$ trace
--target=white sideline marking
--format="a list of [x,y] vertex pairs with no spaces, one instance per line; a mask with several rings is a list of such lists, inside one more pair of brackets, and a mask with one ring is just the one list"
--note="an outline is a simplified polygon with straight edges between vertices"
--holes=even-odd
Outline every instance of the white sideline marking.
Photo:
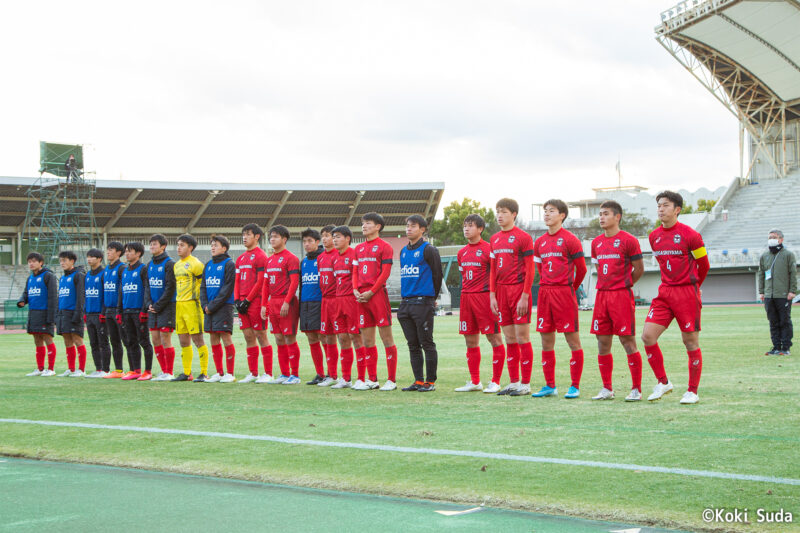
[[475,451],[409,447],[385,445],[312,440],[269,436],[146,427],[95,424],[21,419],[0,418],[0,423],[113,430],[146,433],[154,433],[274,442],[278,443],[340,448],[433,455],[467,457],[523,462],[552,464],[671,474],[700,477],[749,481],[800,486],[800,479],[677,468],[630,464],[518,455]]
[[435,512],[444,516],[449,516],[447,517],[469,514],[481,511],[484,508],[480,507],[476,507],[470,509],[459,511],[453,511],[439,510],[435,511]]

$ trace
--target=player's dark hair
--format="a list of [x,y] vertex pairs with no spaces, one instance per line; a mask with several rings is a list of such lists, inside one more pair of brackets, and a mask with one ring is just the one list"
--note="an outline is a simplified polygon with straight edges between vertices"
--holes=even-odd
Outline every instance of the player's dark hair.
[[135,242],[130,242],[125,244],[124,248],[126,249],[124,250],[131,250],[139,253],[140,257],[144,254],[144,247],[142,243],[133,241]]
[[308,228],[302,232],[301,235],[301,239],[305,239],[306,237],[310,237],[317,241],[321,241],[321,237],[320,232],[314,229]]
[[62,258],[74,261],[77,261],[77,256],[73,251],[69,250],[64,250],[66,251],[62,251],[58,254],[58,258],[62,260]]
[[165,236],[161,234],[155,234],[150,237],[149,241],[150,243],[154,242],[158,242],[161,246],[165,246],[169,243],[168,242]]
[[210,237],[210,241],[213,241],[218,243],[224,247],[227,252],[230,248],[230,244],[228,239],[223,235],[219,234],[215,234]]
[[179,242],[183,242],[188,245],[189,245],[190,247],[191,245],[193,252],[197,245],[197,241],[192,235],[188,234],[183,234],[177,238],[178,243]]
[[563,201],[559,199],[550,199],[543,204],[543,210],[549,206],[555,207],[559,213],[565,215],[563,220],[567,219],[569,210],[567,204]]
[[679,193],[667,190],[660,192],[656,197],[657,204],[662,198],[666,198],[676,206],[682,209],[683,203],[683,198]]
[[102,260],[103,256],[102,251],[96,248],[93,248],[87,251],[87,257],[93,257],[98,258]]
[[264,231],[258,224],[254,223],[247,223],[242,229],[242,233],[249,232],[256,236],[264,236]]
[[485,221],[481,215],[473,213],[467,216],[464,220],[463,225],[473,224],[481,230],[485,229],[486,225]]
[[112,241],[107,244],[107,249],[113,249],[121,253],[124,251],[124,247],[122,243],[118,241]]
[[385,222],[383,217],[379,214],[375,212],[368,212],[362,216],[361,221],[370,221],[376,224],[380,225],[379,234],[385,226]]
[[612,200],[608,200],[601,203],[600,209],[608,209],[612,210],[615,215],[622,215],[623,211],[622,206],[617,202]]
[[428,223],[426,219],[422,216],[418,214],[414,214],[406,218],[406,224],[413,223],[411,224],[416,224],[422,228],[428,229]]
[[350,239],[350,242],[352,242],[353,235],[352,232],[348,226],[342,225],[343,226],[338,226],[333,229],[331,233],[333,236],[337,233],[341,234],[341,235]]
[[28,253],[26,261],[35,260],[41,263],[44,263],[44,259],[43,255],[38,252],[33,251],[35,252],[32,252]]
[[336,226],[334,225],[327,225],[320,229],[320,234],[325,233],[327,233],[332,234],[332,233]]
[[288,240],[290,238],[290,234],[289,229],[282,225],[277,225],[270,228],[268,232],[270,236],[275,233],[281,237]]
[[515,214],[515,217],[519,212],[519,205],[517,201],[513,199],[509,198],[503,198],[498,201],[496,205],[496,209],[504,208]]

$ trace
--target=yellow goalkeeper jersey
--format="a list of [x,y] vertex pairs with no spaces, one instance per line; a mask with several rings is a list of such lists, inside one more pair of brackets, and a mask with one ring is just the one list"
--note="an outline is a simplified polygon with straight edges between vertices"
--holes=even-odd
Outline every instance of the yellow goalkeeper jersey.
[[185,259],[178,259],[174,265],[174,270],[176,281],[176,302],[199,301],[199,294],[204,268],[204,264],[192,255]]

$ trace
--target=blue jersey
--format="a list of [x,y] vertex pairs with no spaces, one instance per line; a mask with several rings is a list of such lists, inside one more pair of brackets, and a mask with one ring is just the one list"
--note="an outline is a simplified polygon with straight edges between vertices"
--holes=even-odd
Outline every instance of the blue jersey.
[[59,289],[58,310],[70,310],[74,311],[79,300],[77,292],[79,290],[81,274],[76,268],[69,273],[61,276],[59,283]]
[[122,308],[125,310],[135,310],[139,311],[143,307],[144,301],[144,293],[145,289],[141,274],[144,265],[140,263],[134,270],[127,266],[123,272],[121,281],[122,285],[121,289],[122,295]]
[[[206,302],[210,302],[215,299],[221,288],[224,282],[225,268],[227,264],[232,259],[229,257],[217,263],[212,260],[205,265],[204,272],[204,278],[206,293]],[[229,304],[234,304],[234,295],[232,291],[229,297],[224,303]]]
[[105,268],[103,276],[103,303],[106,308],[114,308],[119,307],[118,296],[119,270],[125,266],[122,262],[118,262],[113,266],[109,265]]
[[[156,263],[153,259],[148,264],[147,269],[151,302],[154,303],[160,299],[164,292],[166,281],[166,277],[167,269],[174,269],[174,263],[167,258],[160,263]],[[173,293],[171,301],[176,301],[176,293]]]
[[322,293],[319,282],[319,273],[317,259],[310,259],[307,257],[302,260],[301,267],[301,282],[302,284],[300,301],[321,301],[322,297]]
[[28,305],[31,310],[48,310],[48,288],[46,284],[46,276],[49,270],[43,269],[36,275],[32,274],[28,277],[26,288]]
[[401,296],[404,298],[424,296],[434,297],[435,295],[432,272],[424,257],[424,250],[430,244],[424,241],[418,248],[411,250],[407,246],[402,249],[400,254],[401,270]]
[[104,269],[100,269],[95,273],[89,272],[85,278],[85,311],[87,314],[94,313],[101,313],[103,306],[103,295],[102,297],[103,285]]

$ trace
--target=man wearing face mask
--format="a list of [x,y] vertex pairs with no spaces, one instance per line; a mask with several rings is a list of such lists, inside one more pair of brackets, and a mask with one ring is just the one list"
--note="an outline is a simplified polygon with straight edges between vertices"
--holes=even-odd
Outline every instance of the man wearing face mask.
[[769,249],[761,255],[757,275],[759,298],[764,302],[769,323],[773,347],[764,355],[790,355],[790,348],[792,343],[793,329],[790,313],[793,299],[797,291],[797,271],[795,254],[783,246],[783,232],[778,229],[771,229],[768,236],[768,243]]

